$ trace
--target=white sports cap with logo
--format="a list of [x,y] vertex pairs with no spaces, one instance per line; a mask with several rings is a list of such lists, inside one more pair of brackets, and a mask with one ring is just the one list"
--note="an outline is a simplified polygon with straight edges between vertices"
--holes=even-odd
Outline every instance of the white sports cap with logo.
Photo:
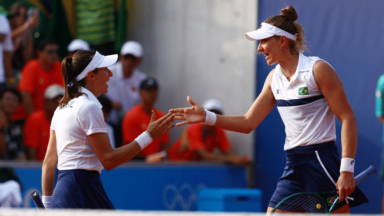
[[252,41],[265,39],[274,36],[286,36],[286,38],[296,41],[296,34],[294,35],[288,32],[270,24],[262,22],[260,28],[254,31],[248,32],[245,35],[247,39]]
[[215,110],[220,112],[223,113],[222,106],[221,102],[215,99],[210,99],[206,101],[205,101],[203,105],[203,108],[207,110]]
[[143,51],[142,47],[139,42],[133,41],[128,41],[124,43],[121,49],[120,54],[123,55],[131,54],[137,58],[139,58],[143,56]]
[[90,50],[90,48],[89,44],[85,41],[81,39],[76,39],[74,40],[69,44],[67,48],[68,52],[72,52],[80,50]]
[[44,96],[45,99],[54,99],[59,96],[63,96],[65,93],[65,89],[61,86],[57,84],[52,84],[54,85],[50,85],[45,91]]

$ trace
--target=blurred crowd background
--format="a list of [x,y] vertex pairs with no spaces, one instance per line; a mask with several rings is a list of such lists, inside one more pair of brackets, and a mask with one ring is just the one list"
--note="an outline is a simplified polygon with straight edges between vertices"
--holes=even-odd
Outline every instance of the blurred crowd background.
[[[110,78],[108,94],[98,97],[103,106],[103,110],[112,146],[116,148],[131,142],[141,133],[146,130],[150,119],[151,110],[155,110],[156,118],[162,117],[168,111],[155,108],[159,93],[163,85],[148,73],[139,69],[141,64],[148,64],[145,60],[145,50],[139,42],[131,40],[127,42],[127,25],[129,1],[96,1],[77,0],[63,1],[59,0],[47,1],[35,1],[31,0],[11,1],[1,1],[3,47],[2,74],[0,72],[0,111],[1,121],[0,128],[4,131],[0,137],[0,158],[4,160],[31,161],[43,161],[48,144],[50,122],[59,100],[64,95],[63,80],[61,74],[61,60],[66,56],[71,56],[78,51],[93,49],[105,55],[119,53],[119,62],[109,68],[115,74]],[[156,140],[138,155],[133,160],[145,160],[149,163],[169,159],[174,161],[203,160],[227,162],[242,166],[250,164],[252,159],[248,156],[238,154],[232,149],[226,134],[223,130],[213,127],[200,125],[187,127],[172,140],[168,132],[163,138]],[[216,99],[206,100],[204,107],[219,114],[223,113],[222,103]],[[173,87],[174,95],[178,89]],[[221,154],[215,153],[216,148]]]
[[[0,0],[0,7],[0,151],[1,167],[0,182],[13,179],[22,183],[22,196],[29,198],[28,191],[31,187],[39,189],[41,170],[27,168],[34,161],[41,161],[44,157],[49,131],[50,119],[57,106],[57,100],[63,93],[63,82],[61,76],[61,60],[79,50],[93,49],[105,55],[119,53],[119,62],[110,68],[114,75],[109,81],[109,93],[100,97],[112,145],[116,148],[129,142],[146,128],[149,118],[148,110],[155,109],[158,118],[172,108],[189,106],[186,100],[187,95],[214,112],[231,115],[244,115],[260,91],[268,74],[273,67],[266,64],[263,56],[257,53],[257,43],[246,41],[244,33],[256,29],[266,18],[280,13],[281,8],[291,4],[296,8],[311,52],[304,55],[317,56],[329,62],[335,69],[343,83],[348,98],[355,113],[359,128],[358,152],[356,156],[356,174],[372,164],[379,168],[382,157],[382,126],[375,116],[375,92],[378,79],[383,73],[381,64],[384,48],[381,38],[384,33],[381,23],[383,2],[376,0],[368,3],[357,0],[324,1],[248,0],[160,0]],[[240,134],[200,125],[176,127],[141,153],[135,160],[151,162],[172,161],[163,163],[152,163],[153,167],[140,170],[134,162],[131,170],[123,168],[103,173],[106,190],[116,207],[122,209],[167,210],[196,210],[196,190],[203,185],[209,187],[257,187],[263,191],[262,202],[264,210],[274,190],[285,164],[283,145],[285,137],[284,127],[276,107],[257,129],[249,134]],[[360,186],[371,202],[353,209],[352,213],[380,213],[383,184],[376,175]],[[213,167],[200,161],[225,161],[224,166]],[[254,178],[245,178],[243,166],[255,173]],[[159,179],[149,186],[141,185],[144,179]],[[198,161],[201,165],[182,163],[178,169],[179,161]],[[11,164],[15,161],[25,161],[23,168]],[[336,120],[337,134],[340,135],[341,123]],[[17,183],[2,188],[17,188]],[[339,135],[336,143],[341,148]],[[194,193],[185,193],[186,188]],[[29,206],[29,202],[24,201],[24,206]],[[146,197],[137,194],[151,194]]]

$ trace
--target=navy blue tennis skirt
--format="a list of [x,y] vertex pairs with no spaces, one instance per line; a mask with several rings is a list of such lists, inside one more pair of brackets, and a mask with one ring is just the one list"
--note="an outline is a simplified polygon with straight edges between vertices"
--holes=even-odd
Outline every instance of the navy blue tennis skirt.
[[75,209],[79,208],[88,209],[115,209],[113,205],[105,192],[100,179],[100,175],[98,171],[78,170],[59,170],[58,175],[57,183],[52,196],[51,205],[52,208],[68,208]]
[[[303,192],[325,192],[335,190],[335,186],[323,169],[316,155],[315,151],[317,151],[323,164],[334,181],[337,182],[340,172],[340,158],[337,147],[333,141],[324,143],[306,146],[300,146],[286,151],[286,166],[283,175],[279,180],[275,192],[272,197],[268,206],[270,207],[274,207],[283,199],[293,194]],[[354,198],[354,200],[348,200],[350,207],[358,206],[369,201],[357,186],[353,193],[348,196]],[[323,198],[327,203],[329,209],[339,194],[336,193],[324,195]],[[334,210],[339,208],[346,204],[345,200],[335,205]]]

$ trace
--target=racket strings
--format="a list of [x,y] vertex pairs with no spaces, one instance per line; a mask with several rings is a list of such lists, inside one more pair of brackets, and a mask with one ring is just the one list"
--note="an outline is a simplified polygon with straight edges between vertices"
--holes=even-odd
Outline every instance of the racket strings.
[[277,205],[277,209],[291,212],[300,213],[326,213],[327,211],[325,204],[323,200],[317,196],[313,194],[300,194],[291,197],[282,202],[278,207]]

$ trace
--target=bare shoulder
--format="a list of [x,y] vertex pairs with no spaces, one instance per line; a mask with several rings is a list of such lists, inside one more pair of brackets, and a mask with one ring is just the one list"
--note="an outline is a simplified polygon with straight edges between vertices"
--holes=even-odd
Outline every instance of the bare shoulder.
[[327,76],[331,75],[336,74],[336,73],[332,66],[328,63],[322,60],[320,60],[315,63],[313,67],[313,73],[315,77],[315,78],[321,76]]
[[272,80],[272,78],[274,74],[275,69],[272,69],[268,75],[266,79],[266,83],[269,83],[270,84]]

